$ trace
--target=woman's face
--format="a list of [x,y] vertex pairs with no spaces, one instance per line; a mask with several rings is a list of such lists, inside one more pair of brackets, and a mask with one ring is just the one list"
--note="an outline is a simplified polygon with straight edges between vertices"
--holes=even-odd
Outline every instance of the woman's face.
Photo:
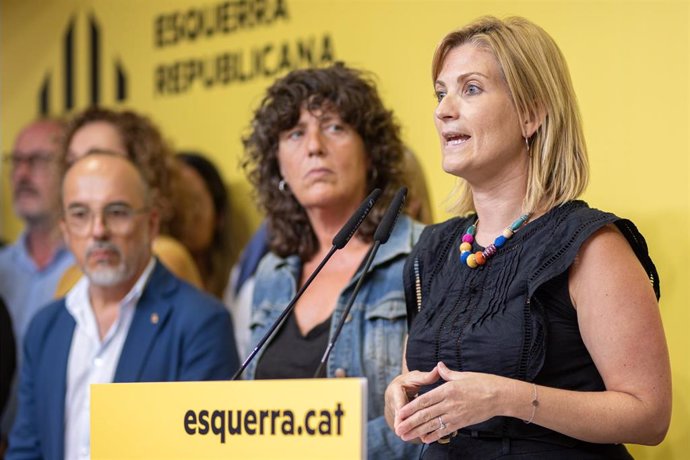
[[182,182],[185,187],[185,193],[189,198],[189,203],[193,208],[188,210],[189,214],[180,232],[179,239],[193,254],[203,252],[209,250],[213,241],[213,237],[217,222],[217,218],[212,197],[201,175],[192,167],[179,161],[182,178]]
[[349,214],[366,195],[367,183],[368,158],[363,141],[357,132],[350,126],[342,121],[336,112],[327,110],[311,112],[302,107],[299,121],[294,127],[279,134],[278,159],[281,175],[300,204],[308,211],[320,208],[324,210],[335,209]]
[[108,122],[104,121],[93,121],[84,125],[76,131],[73,135],[68,148],[67,157],[68,165],[90,152],[96,150],[109,151],[127,156],[127,152],[119,132],[115,126]]
[[435,122],[441,144],[443,169],[448,173],[464,178],[471,184],[487,185],[501,181],[517,174],[525,174],[528,157],[519,118],[497,60],[491,51],[469,44],[464,44],[453,49],[448,53],[435,83],[435,91],[439,100],[435,113]]

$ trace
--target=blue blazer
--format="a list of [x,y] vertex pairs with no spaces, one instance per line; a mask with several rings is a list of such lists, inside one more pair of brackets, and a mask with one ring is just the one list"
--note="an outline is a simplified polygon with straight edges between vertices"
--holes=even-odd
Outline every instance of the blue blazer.
[[[238,361],[230,316],[220,302],[173,276],[158,260],[136,308],[134,315],[114,376],[114,382],[192,381],[229,379],[238,367]],[[62,459],[64,454],[64,426],[67,364],[75,323],[67,309],[64,298],[50,304],[41,310],[32,321],[27,332],[23,349],[23,361],[20,372],[18,413],[10,437],[6,460],[31,459]]]

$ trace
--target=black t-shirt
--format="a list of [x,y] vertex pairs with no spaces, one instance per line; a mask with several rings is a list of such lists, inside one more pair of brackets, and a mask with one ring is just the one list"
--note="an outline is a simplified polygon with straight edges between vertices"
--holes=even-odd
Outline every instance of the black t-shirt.
[[255,379],[277,379],[300,378],[313,378],[328,343],[331,317],[315,327],[303,336],[298,326],[293,312],[288,317],[266,349],[256,367]]

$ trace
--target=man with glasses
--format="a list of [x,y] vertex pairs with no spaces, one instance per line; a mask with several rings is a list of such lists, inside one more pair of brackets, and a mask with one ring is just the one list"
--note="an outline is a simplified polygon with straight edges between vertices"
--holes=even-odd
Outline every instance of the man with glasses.
[[84,275],[64,298],[49,305],[36,315],[27,332],[24,350],[25,366],[21,369],[18,415],[10,436],[7,460],[23,458],[66,459],[90,458],[89,385],[93,383],[229,379],[238,366],[230,316],[220,302],[175,277],[152,255],[151,244],[158,231],[159,215],[149,186],[136,166],[123,156],[105,152],[95,152],[77,160],[66,172],[62,187],[62,229],[67,243]]
[[[63,124],[58,120],[43,119],[31,123],[19,133],[12,151],[3,156],[3,176],[9,170],[13,205],[16,215],[25,223],[25,228],[15,243],[0,249],[0,296],[4,299],[11,317],[18,351],[20,350],[24,335],[30,320],[38,310],[52,300],[58,282],[64,271],[74,263],[72,255],[65,247],[59,226],[60,210],[59,198],[60,168],[58,164],[58,151],[60,139],[64,130]],[[16,407],[15,390],[10,395],[0,430],[4,438],[11,426]]]

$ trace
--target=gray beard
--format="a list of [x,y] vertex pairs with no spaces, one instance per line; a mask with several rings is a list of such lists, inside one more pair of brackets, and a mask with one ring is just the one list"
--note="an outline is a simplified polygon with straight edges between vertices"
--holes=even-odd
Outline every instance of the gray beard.
[[100,287],[111,287],[116,286],[128,280],[132,275],[131,270],[124,263],[120,263],[117,267],[105,267],[90,271],[84,271],[91,284]]

